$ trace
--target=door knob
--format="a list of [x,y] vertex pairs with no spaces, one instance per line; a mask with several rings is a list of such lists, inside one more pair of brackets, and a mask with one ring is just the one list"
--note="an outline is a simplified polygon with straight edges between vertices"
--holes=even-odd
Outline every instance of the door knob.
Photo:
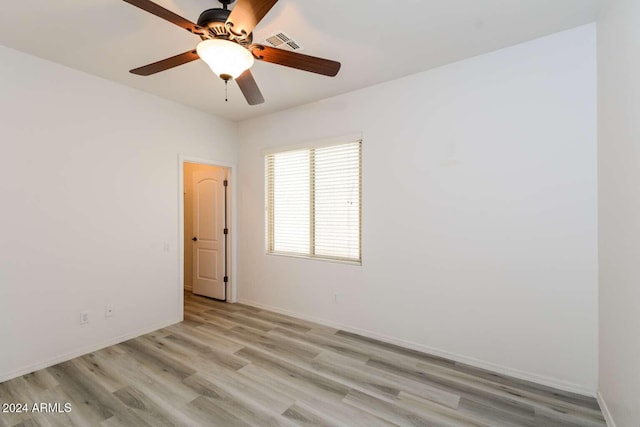
[[197,237],[193,237],[192,239],[194,242],[198,241]]

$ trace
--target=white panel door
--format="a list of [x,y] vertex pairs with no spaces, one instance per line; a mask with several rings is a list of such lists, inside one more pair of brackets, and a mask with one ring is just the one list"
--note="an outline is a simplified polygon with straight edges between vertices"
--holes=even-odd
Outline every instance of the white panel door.
[[193,293],[222,300],[226,298],[226,285],[224,281],[225,254],[224,241],[224,218],[225,210],[224,191],[225,169],[216,167],[193,173],[193,216]]

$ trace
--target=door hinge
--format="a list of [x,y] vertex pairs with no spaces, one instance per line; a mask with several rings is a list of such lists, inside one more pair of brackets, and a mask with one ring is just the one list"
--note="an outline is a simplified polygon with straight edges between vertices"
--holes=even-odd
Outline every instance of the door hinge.
[[227,187],[228,185],[228,180],[224,180],[223,183],[224,187]]
[[223,235],[227,235],[229,234],[229,230],[228,228],[224,228],[223,233],[225,234]]
[[224,276],[224,280],[223,278],[224,283],[227,283],[228,281],[228,276]]

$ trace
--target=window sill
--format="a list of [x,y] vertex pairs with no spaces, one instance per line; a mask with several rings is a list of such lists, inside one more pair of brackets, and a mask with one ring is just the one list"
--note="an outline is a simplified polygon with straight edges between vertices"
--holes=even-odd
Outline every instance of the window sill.
[[265,255],[270,256],[282,257],[289,258],[299,259],[313,261],[318,261],[356,266],[362,266],[362,261],[350,260],[345,260],[328,258],[300,255],[284,253],[270,252],[265,252]]

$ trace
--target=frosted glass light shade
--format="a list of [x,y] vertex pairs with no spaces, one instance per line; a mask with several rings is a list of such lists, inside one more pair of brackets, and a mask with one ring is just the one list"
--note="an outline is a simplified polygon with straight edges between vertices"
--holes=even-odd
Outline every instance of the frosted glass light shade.
[[254,57],[247,49],[236,43],[227,40],[217,39],[208,39],[199,43],[197,47],[197,53],[207,64],[216,75],[224,79],[230,78],[234,79],[240,76],[243,72],[251,67],[254,63]]

